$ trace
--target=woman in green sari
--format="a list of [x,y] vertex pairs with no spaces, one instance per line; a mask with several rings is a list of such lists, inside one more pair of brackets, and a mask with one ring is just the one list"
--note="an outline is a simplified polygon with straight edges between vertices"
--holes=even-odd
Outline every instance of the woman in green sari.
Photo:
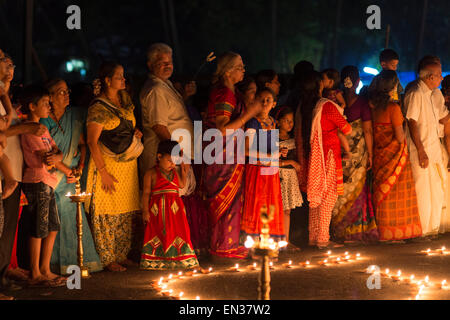
[[[63,161],[57,165],[57,172],[58,184],[55,190],[56,201],[61,224],[61,229],[56,238],[50,264],[62,274],[67,274],[67,267],[71,265],[77,265],[77,239],[76,206],[66,195],[68,193],[75,194],[75,173],[82,173],[84,166],[86,154],[86,148],[83,135],[83,110],[69,106],[69,90],[65,81],[60,79],[48,81],[47,88],[50,93],[50,100],[52,109],[49,117],[39,121],[46,126],[58,147],[63,153]],[[82,205],[84,265],[92,272],[103,270],[100,260],[95,248],[91,232]]]

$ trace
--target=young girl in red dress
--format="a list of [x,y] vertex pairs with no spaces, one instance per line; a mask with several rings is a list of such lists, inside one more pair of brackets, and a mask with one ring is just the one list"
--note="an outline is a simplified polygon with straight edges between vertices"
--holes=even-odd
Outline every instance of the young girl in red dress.
[[178,144],[170,139],[159,142],[157,154],[157,165],[146,172],[143,183],[142,212],[145,226],[144,242],[141,257],[140,268],[148,270],[186,269],[197,268],[199,264],[190,239],[190,231],[186,216],[185,208],[178,191],[185,186],[188,166],[181,162],[181,172],[180,177],[175,169],[175,165],[172,158],[172,151]]
[[[255,237],[259,237],[262,225],[260,217],[261,208],[265,206],[270,214],[270,206],[275,207],[273,218],[269,223],[269,232],[271,237],[276,241],[285,241],[284,223],[283,216],[284,215],[278,166],[273,166],[273,161],[279,159],[279,153],[271,150],[271,140],[276,138],[274,134],[276,127],[276,121],[268,114],[276,104],[275,94],[269,88],[264,88],[257,92],[256,99],[260,99],[263,106],[262,111],[254,118],[248,121],[246,125],[247,135],[253,132],[252,137],[247,142],[246,148],[249,156],[249,163],[246,164],[245,171],[244,207],[241,225],[241,241],[246,239],[248,236]],[[259,137],[265,131],[267,134],[267,151],[260,145],[265,136]]]

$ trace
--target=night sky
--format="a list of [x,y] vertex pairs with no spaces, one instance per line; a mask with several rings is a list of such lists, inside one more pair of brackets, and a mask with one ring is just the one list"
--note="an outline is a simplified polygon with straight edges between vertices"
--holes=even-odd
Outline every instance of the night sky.
[[[209,52],[214,51],[219,54],[230,49],[242,54],[248,72],[253,73],[265,68],[273,68],[280,73],[291,73],[295,63],[302,59],[311,60],[317,69],[328,67],[340,68],[350,63],[361,68],[368,65],[379,68],[378,53],[384,47],[387,24],[391,25],[390,47],[399,52],[401,59],[398,71],[414,71],[419,55],[436,54],[442,58],[445,71],[450,52],[450,39],[448,35],[450,2],[443,0],[428,1],[422,49],[419,54],[418,47],[424,1],[356,1],[322,0],[318,1],[294,0],[211,0],[154,0],[150,1],[134,0],[121,1],[91,0],[34,0],[33,44],[40,62],[48,77],[61,76],[69,80],[92,80],[101,61],[105,59],[112,59],[121,62],[129,74],[143,75],[147,72],[145,64],[145,51],[150,43],[162,41],[168,43],[175,49],[174,61],[176,74],[192,75]],[[20,81],[22,74],[24,43],[25,0],[1,0],[0,5],[0,47],[14,58],[17,66],[16,79]],[[366,26],[366,9],[371,3],[381,7],[381,30],[368,30]],[[76,3],[81,9],[81,31],[68,30],[66,26],[68,15],[65,8]],[[72,58],[83,59],[87,66],[84,79],[77,72],[65,73],[65,62]],[[41,74],[35,65],[33,71],[33,80],[40,80]],[[341,3],[341,17],[337,19],[338,4]],[[204,73],[212,73],[213,65],[204,69]],[[339,27],[335,33],[338,19]]]

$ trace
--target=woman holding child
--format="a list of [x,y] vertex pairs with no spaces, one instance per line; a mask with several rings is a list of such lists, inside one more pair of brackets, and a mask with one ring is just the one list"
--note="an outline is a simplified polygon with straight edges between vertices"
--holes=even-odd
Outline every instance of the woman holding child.
[[365,242],[378,240],[378,231],[375,220],[371,197],[371,192],[370,188],[371,184],[368,173],[372,166],[373,152],[373,142],[372,119],[371,112],[367,99],[357,95],[356,90],[360,81],[359,70],[354,66],[345,66],[341,72],[341,82],[344,87],[344,97],[346,106],[344,112],[345,115],[352,128],[352,133],[347,137],[350,148],[350,159],[343,160],[342,164],[343,170],[343,194],[339,196],[333,210],[332,227],[333,235],[336,241],[343,241],[349,243],[356,242]]

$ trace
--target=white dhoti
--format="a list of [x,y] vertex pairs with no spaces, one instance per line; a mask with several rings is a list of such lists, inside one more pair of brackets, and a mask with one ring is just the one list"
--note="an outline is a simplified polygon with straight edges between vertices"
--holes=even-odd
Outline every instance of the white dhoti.
[[447,195],[445,193],[445,188],[447,177],[447,171],[442,163],[430,163],[426,169],[421,168],[418,162],[414,161],[411,161],[412,171],[414,177],[420,217],[422,228],[423,236],[437,235],[440,227],[441,217],[443,213],[443,209]]
[[[441,217],[439,233],[443,233],[450,232],[450,171],[449,173],[447,169],[445,171],[445,176],[447,177],[446,182],[445,189],[444,204]],[[447,152],[445,149],[444,145],[441,145],[443,150],[443,163],[445,167],[446,169],[448,164],[449,158]]]

